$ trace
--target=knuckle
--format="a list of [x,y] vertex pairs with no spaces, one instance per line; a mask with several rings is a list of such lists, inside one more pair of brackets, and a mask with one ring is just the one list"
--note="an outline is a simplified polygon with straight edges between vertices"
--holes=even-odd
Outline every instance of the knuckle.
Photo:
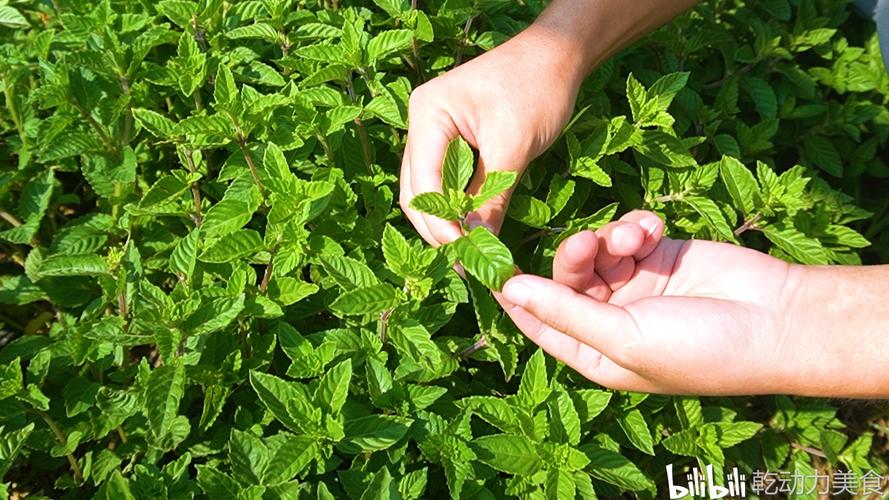
[[407,213],[410,209],[410,203],[411,199],[409,196],[405,195],[401,195],[398,200],[399,206],[403,212]]
[[408,102],[409,110],[415,110],[422,105],[423,101],[425,101],[429,92],[429,84],[427,83],[419,86],[413,90],[409,96]]

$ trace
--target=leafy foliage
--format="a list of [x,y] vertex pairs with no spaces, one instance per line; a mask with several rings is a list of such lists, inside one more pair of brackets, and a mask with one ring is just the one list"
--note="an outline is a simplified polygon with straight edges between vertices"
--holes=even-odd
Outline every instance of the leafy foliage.
[[[851,263],[888,255],[885,146],[889,130],[889,86],[872,29],[835,1],[708,2],[600,67],[585,84],[565,136],[524,175],[492,173],[477,196],[463,192],[474,170],[472,150],[460,140],[449,147],[443,191],[416,197],[415,208],[457,222],[492,196],[516,188],[501,240],[479,227],[445,249],[426,248],[414,234],[393,203],[411,88],[518,32],[543,8],[542,2],[424,2],[419,10],[400,0],[333,2],[173,0],[127,2],[58,0],[0,5],[0,68],[5,106],[0,111],[0,216],[0,470],[3,496],[70,498],[242,498],[605,497],[627,493],[653,499],[667,463],[799,471],[833,468],[884,470],[885,427],[822,401],[786,398],[674,398],[602,390],[530,347],[489,294],[514,272],[513,256],[527,272],[548,274],[556,245],[569,234],[602,225],[626,210],[642,206],[664,214],[670,235],[731,241],[804,263]],[[458,260],[469,273],[465,280],[452,269]]]

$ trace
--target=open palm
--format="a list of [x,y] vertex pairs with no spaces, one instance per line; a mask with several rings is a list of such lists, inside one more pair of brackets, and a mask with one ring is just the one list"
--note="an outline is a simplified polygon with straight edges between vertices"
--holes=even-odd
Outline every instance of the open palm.
[[565,240],[557,251],[553,267],[553,280],[524,274],[509,281],[498,299],[517,325],[529,338],[588,378],[611,388],[651,392],[710,394],[745,394],[774,392],[780,389],[769,384],[780,383],[781,355],[787,345],[785,333],[788,281],[795,279],[790,265],[771,256],[730,244],[696,240],[683,241],[663,238],[663,222],[651,212],[635,211],[595,232],[583,232]]

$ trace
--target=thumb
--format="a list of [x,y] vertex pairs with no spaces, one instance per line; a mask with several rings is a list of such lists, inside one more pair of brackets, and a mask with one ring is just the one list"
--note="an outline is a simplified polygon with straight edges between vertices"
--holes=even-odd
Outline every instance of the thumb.
[[502,295],[510,302],[522,308],[545,324],[556,330],[564,333],[593,348],[623,367],[630,370],[634,370],[642,342],[642,336],[632,316],[623,308],[607,303],[598,301],[575,291],[567,286],[542,277],[530,275],[518,275],[507,281],[502,290]]

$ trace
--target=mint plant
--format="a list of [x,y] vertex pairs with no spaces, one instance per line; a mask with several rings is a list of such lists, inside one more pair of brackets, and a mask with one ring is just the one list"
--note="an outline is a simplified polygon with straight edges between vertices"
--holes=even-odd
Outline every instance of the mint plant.
[[[885,150],[889,129],[889,86],[872,27],[839,2],[711,0],[602,65],[583,85],[574,116],[561,138],[518,179],[506,171],[489,174],[478,194],[465,192],[475,170],[472,150],[460,139],[449,144],[441,193],[419,194],[413,208],[462,225],[465,235],[441,249],[423,245],[394,202],[408,121],[408,96],[417,85],[501,43],[539,15],[545,2],[205,0],[130,1],[3,2],[0,11],[0,340],[0,498],[258,498],[619,497],[653,498],[664,491],[666,465],[767,470],[803,474],[840,470],[887,473],[885,412],[878,406],[860,408],[801,397],[699,398],[636,394],[599,388],[530,346],[491,296],[517,269],[548,276],[556,246],[571,233],[599,227],[631,209],[643,207],[664,215],[670,236],[721,240],[766,251],[789,261],[817,264],[886,261],[889,245]],[[465,216],[505,190],[514,192],[501,234],[465,225]]]
[[490,289],[499,290],[503,283],[513,275],[515,266],[509,249],[483,225],[470,229],[466,227],[465,218],[469,212],[479,209],[485,202],[511,188],[517,178],[515,172],[497,171],[489,172],[477,194],[467,194],[465,190],[475,170],[473,153],[469,145],[461,137],[449,142],[442,168],[442,193],[434,192],[420,193],[410,201],[410,207],[448,221],[459,221],[466,234],[449,245],[454,255],[469,273]]

